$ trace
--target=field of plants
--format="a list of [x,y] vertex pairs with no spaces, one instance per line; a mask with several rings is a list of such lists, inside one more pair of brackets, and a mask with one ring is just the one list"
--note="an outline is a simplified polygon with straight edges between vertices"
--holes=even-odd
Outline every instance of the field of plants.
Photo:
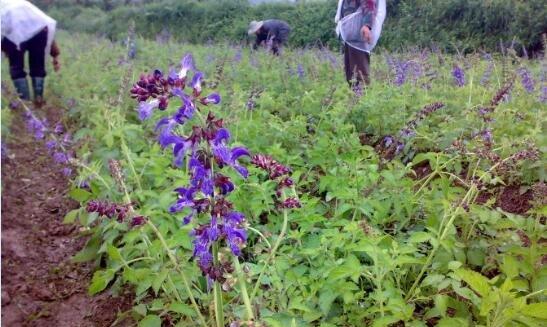
[[[352,90],[344,80],[341,53],[321,48],[287,49],[278,57],[242,46],[222,44],[189,45],[158,38],[155,42],[133,37],[118,43],[88,35],[60,32],[63,70],[47,77],[47,107],[39,109],[14,98],[4,60],[2,86],[2,245],[5,249],[7,204],[36,212],[38,218],[62,221],[59,228],[71,228],[66,241],[80,250],[71,259],[70,271],[87,267],[90,278],[77,279],[92,297],[122,298],[126,304],[111,321],[94,324],[98,326],[376,326],[541,326],[547,324],[547,228],[546,142],[547,60],[517,57],[514,49],[502,49],[502,53],[475,53],[464,56],[443,54],[439,49],[411,49],[397,53],[378,52],[372,55],[372,85]],[[8,198],[10,191],[23,189],[9,175],[26,168],[38,185],[52,182],[50,177],[33,174],[34,165],[48,166],[54,177],[69,181],[58,200],[68,197],[75,200],[41,218],[31,199]],[[42,150],[22,164],[12,153],[31,143]],[[27,325],[50,319],[42,310],[28,309]],[[17,269],[7,264],[3,249],[2,271]]]

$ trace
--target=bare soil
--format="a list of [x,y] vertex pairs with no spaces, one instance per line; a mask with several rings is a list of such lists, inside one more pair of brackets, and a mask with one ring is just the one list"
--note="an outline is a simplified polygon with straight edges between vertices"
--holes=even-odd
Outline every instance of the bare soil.
[[[76,225],[65,225],[61,222],[67,212],[78,207],[78,203],[69,199],[67,195],[69,188],[68,179],[62,175],[60,167],[54,164],[43,143],[34,139],[26,130],[22,115],[15,115],[7,145],[9,157],[2,158],[1,257],[1,277],[2,289],[1,293],[2,319],[3,326],[56,326],[60,327],[89,326],[111,326],[116,320],[119,313],[131,309],[133,301],[130,294],[114,297],[107,292],[94,297],[87,295],[87,288],[93,272],[92,264],[76,264],[71,262],[70,258],[85,245],[86,238],[82,237]],[[60,112],[50,107],[36,112],[47,116],[49,122],[56,122]]]

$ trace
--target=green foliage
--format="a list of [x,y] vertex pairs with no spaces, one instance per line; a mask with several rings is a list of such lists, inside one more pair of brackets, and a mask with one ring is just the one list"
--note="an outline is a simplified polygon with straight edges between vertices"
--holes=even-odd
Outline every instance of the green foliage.
[[[102,34],[112,38],[123,37],[130,21],[135,21],[138,34],[152,38],[164,30],[169,31],[175,39],[195,43],[203,42],[207,40],[240,42],[247,39],[246,31],[248,23],[252,20],[276,18],[286,20],[294,28],[289,43],[295,46],[308,46],[321,44],[336,47],[338,43],[334,31],[334,20],[337,1],[300,1],[296,4],[284,3],[268,3],[252,6],[245,0],[200,1],[164,0],[160,1],[147,1],[143,4],[132,5],[121,1],[67,1],[41,4],[58,21],[61,27],[71,30]],[[547,30],[547,24],[543,18],[547,15],[547,10],[542,0],[521,1],[499,0],[411,0],[388,1],[386,25],[379,46],[394,50],[402,47],[435,45],[448,51],[472,51],[476,49],[499,50],[500,40],[508,44],[513,41],[523,45],[530,51],[537,52],[541,50],[541,34]]]
[[[303,207],[290,213],[287,232],[264,274],[260,275],[283,228],[283,215],[273,209],[274,184],[259,184],[259,171],[251,168],[249,179],[243,184],[235,174],[229,176],[241,186],[233,194],[234,207],[243,210],[250,226],[248,245],[241,260],[248,284],[260,286],[251,300],[258,320],[272,326],[427,326],[538,326],[545,322],[547,270],[542,263],[546,254],[545,203],[538,203],[519,215],[502,211],[494,198],[482,205],[476,200],[481,190],[495,191],[507,184],[518,183],[526,190],[540,186],[545,179],[544,154],[535,162],[523,161],[502,175],[480,151],[485,144],[472,134],[486,126],[476,113],[479,107],[487,105],[504,81],[501,62],[510,73],[520,66],[528,67],[538,81],[539,62],[521,62],[514,58],[495,58],[495,69],[489,83],[479,83],[487,64],[478,56],[454,57],[435,52],[420,59],[421,53],[383,54],[373,55],[373,84],[357,98],[344,81],[339,54],[317,49],[289,50],[280,57],[222,45],[161,44],[137,38],[138,59],[127,62],[123,46],[88,35],[59,33],[66,63],[61,76],[50,74],[50,93],[66,99],[67,118],[79,129],[74,134],[79,143],[78,157],[85,165],[77,167],[79,175],[68,195],[84,203],[91,198],[126,203],[128,195],[138,212],[153,222],[137,228],[76,209],[66,215],[65,223],[77,222],[89,237],[85,248],[74,257],[75,262],[92,261],[97,268],[88,291],[93,294],[132,285],[137,301],[130,313],[144,326],[157,326],[168,320],[183,326],[198,326],[198,312],[214,322],[212,309],[213,296],[192,258],[191,226],[181,226],[181,217],[168,214],[167,209],[176,199],[173,189],[188,182],[184,169],[174,169],[168,152],[155,143],[154,122],[163,114],[156,110],[151,121],[140,123],[135,113],[136,102],[126,92],[139,72],[176,64],[184,53],[191,51],[206,77],[205,86],[217,81],[223,104],[212,110],[228,124],[236,143],[245,145],[254,153],[267,153],[291,167]],[[528,94],[517,82],[508,100],[501,103],[492,114],[492,131],[495,144],[491,151],[504,161],[530,144],[545,150],[542,125],[545,120],[545,105],[538,100],[539,92]],[[406,141],[403,153],[388,161],[377,146],[383,136],[394,135],[427,104],[441,100],[446,107],[426,117],[416,128],[416,136]],[[385,63],[387,56],[417,60],[436,74],[432,80],[425,74],[398,87],[393,84],[393,73]],[[223,295],[227,323],[245,320],[243,301],[234,276],[229,276]],[[123,194],[108,170],[108,159],[119,160],[129,195]],[[467,84],[461,88],[454,88],[451,75],[452,64],[465,65]],[[254,110],[245,109],[249,97],[259,89]],[[466,144],[466,152],[459,152],[452,146],[455,140]],[[302,78],[292,72],[300,63],[305,73]],[[88,180],[90,188],[82,191],[76,182]],[[361,140],[362,134],[370,135],[370,142]],[[194,298],[200,310],[196,312],[190,296]],[[242,50],[241,62],[233,57]]]

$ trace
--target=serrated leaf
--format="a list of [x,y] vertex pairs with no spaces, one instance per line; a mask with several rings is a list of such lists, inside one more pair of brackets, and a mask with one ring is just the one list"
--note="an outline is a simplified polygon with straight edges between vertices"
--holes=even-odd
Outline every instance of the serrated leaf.
[[154,291],[156,295],[157,295],[160,288],[163,283],[167,277],[169,270],[164,268],[165,269],[162,269],[153,281],[152,284],[152,288]]
[[456,271],[457,276],[467,283],[470,287],[472,289],[476,292],[482,297],[487,296],[490,290],[490,286],[486,277],[474,271],[466,269],[460,269]]
[[187,305],[183,303],[177,302],[173,302],[168,306],[168,310],[174,312],[187,316],[195,316],[196,314],[192,308]]
[[543,302],[541,303],[534,303],[526,305],[521,309],[521,313],[522,313],[529,316],[538,318],[543,319],[547,319],[547,302]]
[[337,298],[338,294],[336,294],[334,290],[327,289],[327,290],[322,291],[319,298],[319,306],[321,310],[324,315],[327,315],[335,299]]
[[519,263],[513,256],[505,254],[503,258],[503,262],[500,267],[502,271],[506,274],[507,278],[512,279],[518,276],[519,272],[519,267],[518,269]]
[[142,304],[137,305],[133,307],[133,311],[137,313],[142,316],[145,316],[147,312],[146,305]]
[[84,248],[75,255],[72,259],[72,261],[76,263],[80,263],[90,261],[95,259],[99,257],[98,251],[100,247],[100,241],[98,237],[97,236],[93,236],[88,242]]
[[431,236],[429,233],[425,232],[418,232],[414,233],[409,237],[408,242],[413,243],[420,243],[428,241],[430,238],[431,240]]
[[161,319],[156,315],[147,315],[145,318],[140,321],[138,326],[141,327],[161,327]]
[[69,196],[76,201],[81,202],[87,201],[91,196],[91,193],[79,188],[74,188],[69,192]]
[[100,270],[95,272],[92,278],[91,284],[90,285],[88,291],[90,295],[94,295],[104,290],[115,275],[114,271],[110,269],[106,270]]
[[63,224],[70,224],[74,223],[80,212],[80,209],[75,209],[73,210],[72,210],[66,214],[63,220]]
[[123,258],[118,248],[114,247],[114,246],[109,244],[107,247],[107,253],[112,260],[117,261],[123,261]]
[[464,319],[460,318],[456,318],[446,317],[438,321],[437,327],[464,327],[468,326],[468,321]]

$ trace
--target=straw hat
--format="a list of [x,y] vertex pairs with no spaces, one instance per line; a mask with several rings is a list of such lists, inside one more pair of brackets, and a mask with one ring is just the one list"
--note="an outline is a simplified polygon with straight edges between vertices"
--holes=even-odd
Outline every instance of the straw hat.
[[257,31],[263,26],[264,22],[262,21],[252,21],[249,25],[248,34],[251,35],[256,34]]

